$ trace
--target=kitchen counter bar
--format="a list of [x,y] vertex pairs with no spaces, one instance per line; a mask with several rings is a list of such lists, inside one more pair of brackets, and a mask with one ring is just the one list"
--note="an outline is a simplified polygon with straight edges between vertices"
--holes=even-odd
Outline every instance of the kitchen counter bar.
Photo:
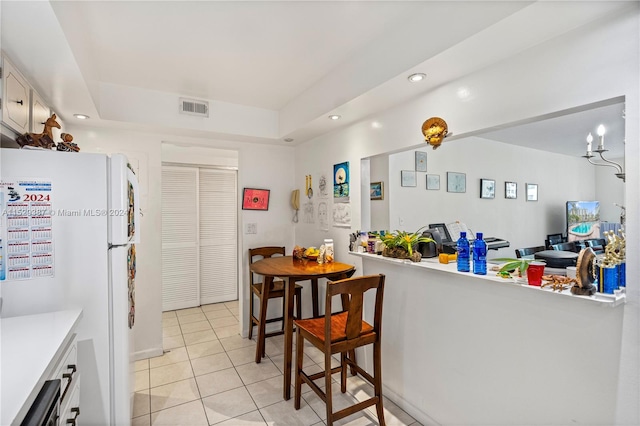
[[52,374],[56,363],[73,337],[73,332],[82,316],[82,309],[75,309],[42,314],[4,318],[0,319],[1,343],[1,358],[0,362],[1,382],[1,405],[0,424],[5,425],[19,423],[28,411],[44,383]]
[[[416,263],[369,254],[352,253],[362,259],[362,274],[386,274],[382,321],[382,369],[383,393],[422,424],[487,424],[498,425],[531,424],[616,424],[618,385],[624,373],[619,370],[621,355],[621,339],[626,306],[624,294],[611,298],[601,295],[592,298],[559,293],[537,287],[517,284],[491,274],[484,276],[458,272],[454,264],[440,264],[435,258]],[[365,299],[364,318],[370,320],[373,314],[373,301]],[[366,348],[362,360],[371,360],[371,349]]]
[[[526,284],[519,284],[510,279],[498,277],[495,272],[488,270],[487,275],[477,275],[470,272],[461,272],[457,271],[455,262],[447,264],[439,263],[438,258],[430,258],[424,259],[420,262],[412,262],[406,259],[400,259],[385,257],[378,255],[366,253],[359,253],[351,252],[350,254],[367,259],[404,265],[408,267],[421,268],[440,271],[447,273],[471,277],[478,280],[478,284],[489,282],[499,283],[523,289],[524,290],[546,293],[552,296],[564,296],[578,300],[598,304],[603,306],[614,307],[626,303],[626,296],[624,292],[619,291],[612,295],[609,294],[597,293],[593,296],[577,296],[572,294],[570,290],[558,291],[554,291],[549,288],[543,288]],[[490,269],[492,265],[489,263],[486,269]]]

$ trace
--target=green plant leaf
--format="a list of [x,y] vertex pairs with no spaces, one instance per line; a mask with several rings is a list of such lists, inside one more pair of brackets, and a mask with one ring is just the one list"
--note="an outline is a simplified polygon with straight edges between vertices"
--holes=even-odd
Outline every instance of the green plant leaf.
[[522,276],[525,272],[529,265],[527,264],[529,263],[522,263],[519,268],[520,276]]
[[389,248],[399,247],[404,248],[412,256],[414,248],[418,243],[435,241],[430,238],[422,236],[422,230],[426,227],[422,227],[415,232],[411,233],[404,231],[396,230],[395,233],[389,233],[383,240],[384,245]]
[[500,271],[509,271],[519,269],[521,276],[525,272],[531,262],[539,262],[544,263],[544,261],[539,259],[512,258],[495,258],[491,261],[506,262],[500,269]]
[[523,271],[522,266],[524,265],[520,262],[506,262],[500,269],[501,272],[506,271],[511,271],[517,269],[521,269],[519,270]]

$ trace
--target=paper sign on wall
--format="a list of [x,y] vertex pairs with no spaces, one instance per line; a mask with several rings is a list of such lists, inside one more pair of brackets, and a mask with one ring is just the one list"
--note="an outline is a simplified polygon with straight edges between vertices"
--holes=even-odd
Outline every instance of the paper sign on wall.
[[0,221],[0,281],[52,277],[54,273],[53,234],[52,185],[50,180],[36,179],[19,179],[9,180],[5,179],[0,184],[0,206],[2,210],[2,217]]

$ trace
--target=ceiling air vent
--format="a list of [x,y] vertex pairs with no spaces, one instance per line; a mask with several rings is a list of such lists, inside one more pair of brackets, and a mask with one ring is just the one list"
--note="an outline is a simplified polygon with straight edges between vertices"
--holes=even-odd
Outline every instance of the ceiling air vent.
[[209,109],[208,102],[204,101],[183,98],[179,98],[179,107],[180,113],[190,115],[205,117],[209,117]]

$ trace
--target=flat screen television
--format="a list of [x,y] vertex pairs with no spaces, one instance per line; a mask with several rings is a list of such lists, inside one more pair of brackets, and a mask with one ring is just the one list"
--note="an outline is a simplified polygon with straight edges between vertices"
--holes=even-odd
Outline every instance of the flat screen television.
[[566,201],[566,208],[567,230],[567,241],[574,241],[597,238],[600,238],[600,228],[599,201]]

